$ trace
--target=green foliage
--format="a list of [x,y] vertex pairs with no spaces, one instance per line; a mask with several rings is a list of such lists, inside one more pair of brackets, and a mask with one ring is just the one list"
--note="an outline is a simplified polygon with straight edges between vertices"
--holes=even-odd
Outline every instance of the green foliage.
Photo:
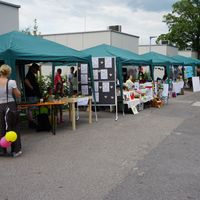
[[149,72],[144,72],[144,79],[145,81],[149,81],[152,80],[152,79]]
[[34,27],[30,26],[20,31],[22,32],[29,35],[40,36],[41,34],[39,31],[37,21],[37,19],[34,19],[34,24],[33,26]]
[[[45,96],[47,92],[47,88],[50,87],[51,87],[54,92],[54,85],[51,73],[50,75],[45,75],[47,76],[41,75],[37,76],[37,79],[39,84],[41,95],[44,97]],[[71,94],[70,86],[66,84],[66,81],[63,85],[64,96],[70,96]]]
[[163,20],[167,25],[169,29],[169,32],[165,34],[162,34],[158,37],[157,42],[161,40],[169,40],[171,44],[173,44],[177,46],[180,50],[184,49],[190,46],[193,50],[200,51],[200,0],[178,0],[172,7],[172,13],[168,13],[168,14],[163,16]]
[[45,76],[42,75],[37,77],[38,79],[38,81],[41,93],[44,98],[46,91],[47,93],[47,88],[50,87],[54,86],[53,85],[52,75]]

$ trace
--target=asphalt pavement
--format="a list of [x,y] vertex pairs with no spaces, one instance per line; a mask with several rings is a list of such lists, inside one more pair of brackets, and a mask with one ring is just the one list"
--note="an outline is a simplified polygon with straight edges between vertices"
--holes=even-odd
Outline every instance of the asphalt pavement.
[[170,99],[169,104],[160,109],[153,108],[149,108],[142,111],[137,115],[129,114],[123,115],[119,113],[119,119],[115,122],[115,114],[107,112],[98,112],[98,123],[93,118],[93,124],[88,124],[87,113],[82,112],[79,121],[77,121],[77,131],[72,131],[66,112],[65,116],[65,122],[57,127],[57,133],[55,136],[48,132],[36,132],[28,129],[26,122],[21,122],[21,127],[23,150],[23,156],[16,158],[0,157],[0,200],[119,200],[169,200],[200,199],[200,169],[199,165],[200,161],[200,105],[200,93],[196,93],[186,92],[186,94]]

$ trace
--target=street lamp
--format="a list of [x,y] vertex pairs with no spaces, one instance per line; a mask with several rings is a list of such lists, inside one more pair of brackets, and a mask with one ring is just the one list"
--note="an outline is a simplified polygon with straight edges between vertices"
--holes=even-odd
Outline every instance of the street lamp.
[[151,52],[151,41],[153,38],[157,38],[157,36],[151,36],[149,37],[150,39],[149,52]]

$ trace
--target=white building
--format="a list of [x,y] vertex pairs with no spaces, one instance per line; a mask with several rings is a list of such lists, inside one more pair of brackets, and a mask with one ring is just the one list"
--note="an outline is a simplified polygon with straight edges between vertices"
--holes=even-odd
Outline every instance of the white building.
[[[138,36],[133,35],[121,32],[121,27],[114,26],[120,29],[118,31],[114,30],[108,30],[96,31],[84,32],[66,33],[54,34],[50,34],[42,35],[43,38],[48,40],[53,41],[66,46],[77,50],[81,50],[99,45],[104,43],[105,44],[111,45],[120,48],[132,51],[133,52],[138,54],[139,38]],[[46,74],[50,74],[51,72],[50,68],[48,66],[44,66],[43,68],[42,66],[42,73],[46,75]],[[69,72],[69,68],[64,67],[60,67],[64,73],[61,74],[65,75]]]
[[152,51],[168,56],[173,56],[178,55],[178,48],[173,46],[167,45],[159,45],[155,44],[157,45],[140,45],[139,48],[139,53],[140,55]]
[[104,43],[105,44],[111,45],[120,48],[124,49],[129,50],[135,53],[138,53],[139,39],[139,38],[140,37],[129,34],[117,31],[111,30],[105,30],[101,31],[81,32],[72,33],[52,34],[43,35],[43,38],[50,40],[69,47],[79,50],[81,50],[99,45]]
[[178,54],[179,55],[187,57],[198,58],[198,53],[195,51],[190,50],[186,50],[184,51],[179,51]]
[[0,15],[1,13],[0,22],[0,34],[3,34],[12,31],[18,31],[19,29],[19,10],[20,6],[18,5],[13,4],[2,1],[0,1]]

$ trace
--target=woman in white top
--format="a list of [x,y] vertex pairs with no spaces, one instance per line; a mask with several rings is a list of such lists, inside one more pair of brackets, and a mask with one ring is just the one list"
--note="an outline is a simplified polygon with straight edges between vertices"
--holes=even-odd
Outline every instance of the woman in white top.
[[[5,113],[7,106],[11,109],[9,110],[17,110],[15,101],[13,97],[17,98],[21,97],[21,94],[18,88],[17,89],[16,81],[14,80],[10,80],[8,79],[11,73],[11,69],[7,64],[6,66],[5,64],[0,67],[0,138],[2,138],[6,133],[5,114]],[[17,140],[11,144],[11,152],[13,156],[14,157],[18,156],[22,153],[21,148],[21,143],[19,131],[17,126],[15,131],[14,129],[13,132],[14,130],[17,134]],[[6,154],[7,152],[5,148],[0,147],[0,150],[3,150],[3,153]],[[8,104],[7,101],[7,92],[6,87],[8,81]]]

